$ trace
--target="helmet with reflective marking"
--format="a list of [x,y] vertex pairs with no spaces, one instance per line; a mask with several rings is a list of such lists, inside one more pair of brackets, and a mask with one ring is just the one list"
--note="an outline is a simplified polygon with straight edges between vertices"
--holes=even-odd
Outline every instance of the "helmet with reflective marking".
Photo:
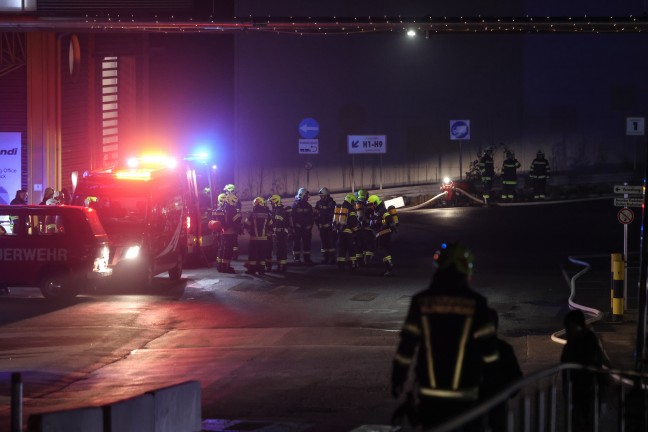
[[264,198],[260,197],[256,197],[253,201],[253,205],[256,206],[265,206],[265,202]]
[[222,193],[218,195],[217,201],[219,205],[222,205],[224,201],[226,196],[228,196],[224,193]]
[[304,188],[299,188],[295,197],[295,199],[300,200],[304,199],[308,199],[309,195],[309,191]]
[[372,195],[368,197],[367,203],[371,205],[380,205],[382,201],[381,200],[378,195]]
[[352,204],[356,202],[357,200],[355,195],[351,193],[350,193],[346,195],[344,200],[347,202]]
[[542,150],[538,150],[537,155],[538,158],[544,158],[545,156],[544,152]]
[[368,191],[365,189],[359,189],[357,192],[357,199],[360,201],[366,201],[369,195]]
[[226,193],[231,194],[235,194],[236,192],[236,188],[234,184],[228,184],[224,187],[223,191]]
[[319,190],[319,195],[322,196],[330,196],[330,192],[328,188],[324,187]]
[[474,257],[471,250],[461,243],[452,243],[448,244],[444,243],[441,246],[441,250],[436,252],[434,257],[438,265],[439,270],[454,267],[459,272],[467,276],[471,276],[473,267]]
[[281,197],[278,195],[272,195],[269,199],[270,202],[272,206],[280,206],[281,204]]

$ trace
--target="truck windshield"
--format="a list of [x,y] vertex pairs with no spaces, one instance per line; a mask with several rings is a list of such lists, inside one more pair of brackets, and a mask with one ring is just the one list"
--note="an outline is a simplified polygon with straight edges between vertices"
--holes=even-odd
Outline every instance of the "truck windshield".
[[73,199],[73,204],[95,209],[108,234],[131,226],[132,228],[143,226],[147,223],[148,205],[148,197],[144,195],[133,196],[125,195],[121,190],[119,194],[114,194],[109,190],[94,190],[87,193],[76,193]]

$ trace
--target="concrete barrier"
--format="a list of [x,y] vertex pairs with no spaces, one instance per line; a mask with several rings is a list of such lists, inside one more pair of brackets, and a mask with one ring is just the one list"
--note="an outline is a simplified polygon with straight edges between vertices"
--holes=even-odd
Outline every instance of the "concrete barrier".
[[97,407],[90,407],[49,413],[36,414],[29,416],[27,432],[103,432],[103,412],[101,408]]
[[160,389],[146,393],[153,396],[154,400],[155,424],[155,432],[200,432],[202,428],[201,423],[201,389],[199,381],[190,381]]
[[154,411],[155,403],[153,395],[149,394],[145,394],[140,396],[120,401],[103,407],[104,423],[104,432],[155,432],[155,418]]

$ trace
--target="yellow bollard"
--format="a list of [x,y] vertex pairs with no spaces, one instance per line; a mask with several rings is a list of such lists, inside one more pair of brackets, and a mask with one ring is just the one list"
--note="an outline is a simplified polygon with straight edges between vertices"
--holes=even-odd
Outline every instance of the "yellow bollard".
[[623,321],[624,309],[624,261],[613,261],[613,281],[612,283],[613,287],[612,310],[612,321]]
[[611,254],[611,258],[610,271],[611,269],[610,278],[611,283],[610,296],[610,310],[613,310],[614,294],[614,263],[619,261],[623,262],[623,257],[621,253],[613,253]]

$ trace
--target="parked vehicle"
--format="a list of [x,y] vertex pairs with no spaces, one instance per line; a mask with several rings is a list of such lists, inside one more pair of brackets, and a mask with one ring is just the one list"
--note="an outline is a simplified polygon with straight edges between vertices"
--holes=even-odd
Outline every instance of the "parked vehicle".
[[[188,227],[192,225],[190,206],[197,201],[195,194],[195,184],[187,171],[176,166],[157,163],[136,163],[134,167],[100,170],[89,173],[80,179],[73,194],[73,204],[96,209],[100,220],[107,232],[110,243],[110,262],[117,283],[128,282],[149,287],[156,275],[167,272],[171,280],[180,280],[183,269],[183,263],[188,247]],[[201,225],[194,222],[194,226]]]
[[38,286],[46,298],[66,298],[73,297],[95,281],[110,276],[108,237],[95,210],[72,206],[19,205],[0,205],[0,288],[8,292],[9,287],[23,287]]

